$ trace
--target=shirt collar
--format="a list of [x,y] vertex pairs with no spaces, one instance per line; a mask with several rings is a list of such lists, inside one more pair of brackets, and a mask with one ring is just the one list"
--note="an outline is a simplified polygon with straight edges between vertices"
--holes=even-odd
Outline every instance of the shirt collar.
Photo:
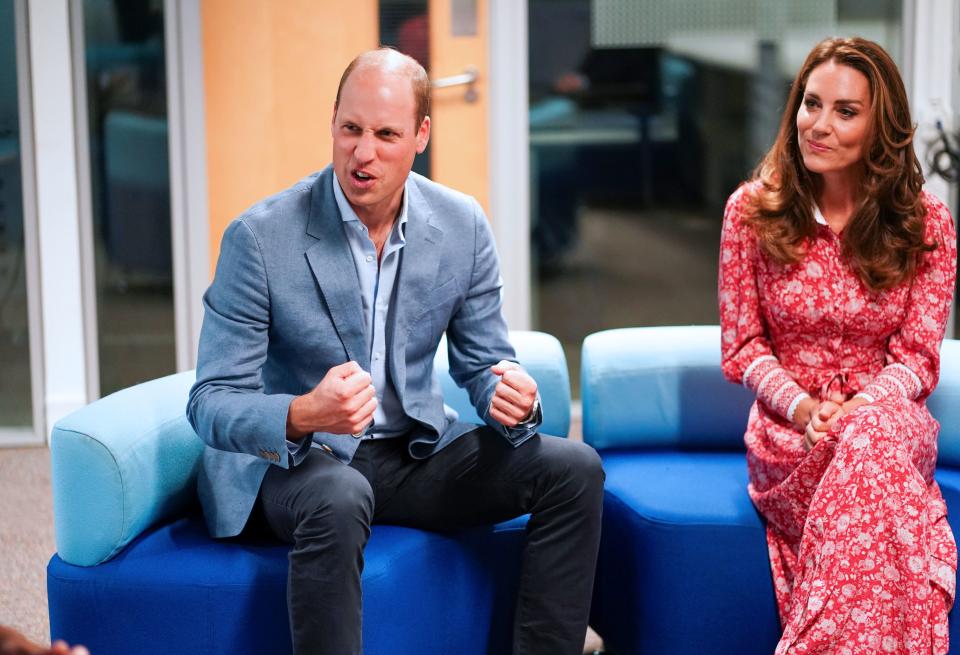
[[[343,222],[346,223],[355,221],[359,223],[361,221],[346,198],[338,179],[336,172],[332,175],[334,196]],[[409,177],[404,186],[404,191],[402,196],[399,217],[395,224],[396,228],[391,233],[391,239],[393,234],[397,234],[401,243],[405,243],[405,228],[408,218],[408,204],[409,192],[408,193]]]
[[814,203],[813,210],[814,214],[814,218],[817,223],[824,226],[828,226],[828,224],[820,209],[816,203]]

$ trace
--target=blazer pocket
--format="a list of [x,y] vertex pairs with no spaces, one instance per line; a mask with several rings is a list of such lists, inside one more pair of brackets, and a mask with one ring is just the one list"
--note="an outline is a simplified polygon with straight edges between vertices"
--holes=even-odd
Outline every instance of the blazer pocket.
[[428,313],[432,313],[436,309],[449,304],[460,297],[460,292],[459,285],[456,278],[451,278],[441,285],[433,289],[427,293],[424,302],[424,306],[419,315],[421,318]]
[[459,301],[460,293],[459,285],[456,278],[452,278],[428,292],[424,298],[421,308],[407,327],[409,333],[431,334],[439,336],[446,328],[453,311],[455,304]]

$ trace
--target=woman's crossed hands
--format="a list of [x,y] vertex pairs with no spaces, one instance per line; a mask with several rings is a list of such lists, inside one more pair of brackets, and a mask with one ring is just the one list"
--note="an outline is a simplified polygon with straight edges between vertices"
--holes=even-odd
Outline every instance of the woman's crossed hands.
[[827,435],[841,417],[869,402],[860,396],[847,399],[840,393],[834,391],[828,399],[821,402],[811,398],[804,399],[798,406],[794,416],[794,421],[803,431],[803,438],[802,442],[805,450],[810,451],[823,437]]

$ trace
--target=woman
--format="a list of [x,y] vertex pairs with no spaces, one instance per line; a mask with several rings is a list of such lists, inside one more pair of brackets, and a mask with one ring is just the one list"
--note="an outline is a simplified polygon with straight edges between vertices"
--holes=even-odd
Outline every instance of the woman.
[[723,374],[757,393],[745,436],[752,501],[766,520],[768,545],[783,633],[776,653],[947,653],[947,615],[955,597],[956,547],[938,485],[933,480],[939,426],[924,405],[939,375],[938,351],[944,334],[956,273],[956,240],[952,219],[941,201],[922,191],[923,176],[912,146],[913,130],[903,83],[891,58],[875,43],[857,38],[825,40],[812,49],[793,84],[777,139],[750,181],[732,195],[726,208],[721,246],[719,291]]

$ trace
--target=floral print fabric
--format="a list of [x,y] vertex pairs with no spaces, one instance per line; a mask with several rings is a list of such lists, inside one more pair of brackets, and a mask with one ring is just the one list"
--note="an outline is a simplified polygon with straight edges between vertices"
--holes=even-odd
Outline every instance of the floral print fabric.
[[[924,193],[927,239],[938,247],[923,256],[914,280],[876,294],[866,289],[842,255],[842,237],[818,221],[816,238],[809,243],[802,262],[782,266],[763,254],[745,217],[753,185],[744,185],[731,196],[725,213],[720,256],[719,299],[722,339],[722,368],[726,377],[753,390],[757,396],[745,431],[750,497],[767,522],[767,538],[777,603],[784,632],[776,653],[903,653],[947,653],[948,645],[947,614],[954,600],[957,548],[946,519],[946,507],[934,478],[939,425],[924,406],[939,377],[939,347],[944,333],[956,276],[956,239],[952,218],[942,202]],[[841,418],[830,433],[808,453],[803,449],[802,434],[789,420],[799,401],[808,395],[821,399],[834,391],[864,397],[870,403]]]

